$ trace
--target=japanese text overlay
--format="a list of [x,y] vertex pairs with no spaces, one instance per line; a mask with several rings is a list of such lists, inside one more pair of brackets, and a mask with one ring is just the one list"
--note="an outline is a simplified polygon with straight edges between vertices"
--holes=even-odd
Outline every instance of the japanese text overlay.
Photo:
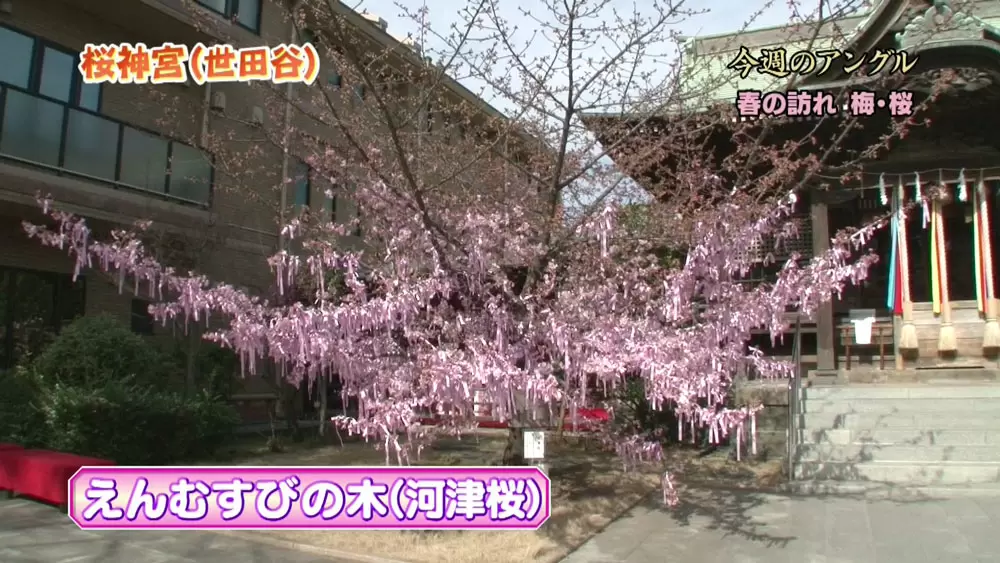
[[231,45],[217,45],[209,46],[199,43],[189,49],[186,45],[167,43],[150,48],[141,43],[123,44],[87,44],[81,53],[78,68],[85,84],[111,83],[116,84],[163,84],[193,82],[199,85],[207,83],[269,81],[277,84],[288,83],[304,83],[310,86],[317,78],[320,66],[318,53],[311,44],[250,47],[237,49]]
[[857,90],[848,92],[841,103],[836,102],[841,97],[836,91],[804,91],[770,92],[766,93],[754,90],[741,90],[737,92],[736,107],[739,117],[744,120],[765,117],[818,117],[840,115],[855,117],[862,116],[873,116],[881,112],[885,112],[894,117],[909,116],[913,114],[914,97],[911,91],[896,90],[880,94],[873,91]]
[[877,49],[867,53],[856,54],[852,52],[835,49],[828,49],[813,51],[801,50],[790,53],[785,47],[760,49],[759,55],[755,55],[745,46],[741,46],[737,54],[727,66],[745,80],[753,71],[778,78],[784,78],[792,75],[805,76],[822,76],[833,68],[835,61],[840,61],[843,72],[849,75],[860,72],[869,77],[881,74],[907,74],[916,64],[920,56],[902,50],[890,49]]
[[549,518],[551,506],[551,483],[546,475],[534,467],[361,467],[330,468],[308,467],[84,467],[69,480],[69,516],[81,529],[357,529],[537,529]]

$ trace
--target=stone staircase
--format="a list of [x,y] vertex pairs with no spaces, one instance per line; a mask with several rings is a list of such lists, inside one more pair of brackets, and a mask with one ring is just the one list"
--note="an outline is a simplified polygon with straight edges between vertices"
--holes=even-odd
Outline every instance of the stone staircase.
[[804,489],[814,491],[845,489],[844,485],[861,483],[928,487],[977,486],[1000,487],[1000,384],[993,382],[964,382],[952,379],[939,382],[864,384],[806,387],[801,390],[796,449],[793,466],[793,479]]

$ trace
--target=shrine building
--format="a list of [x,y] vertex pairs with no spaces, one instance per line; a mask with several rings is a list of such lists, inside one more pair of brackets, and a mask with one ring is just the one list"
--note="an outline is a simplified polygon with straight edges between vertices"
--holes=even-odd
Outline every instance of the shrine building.
[[[810,373],[820,376],[851,376],[851,381],[890,376],[904,379],[920,370],[972,370],[994,374],[1000,350],[996,286],[1000,272],[996,223],[1000,172],[1000,112],[995,111],[1000,94],[1000,4],[997,0],[964,3],[965,14],[945,1],[913,0],[883,0],[866,15],[845,18],[821,27],[818,34],[800,33],[788,26],[688,39],[684,45],[684,71],[690,82],[713,92],[689,112],[706,111],[715,104],[735,104],[740,91],[839,92],[872,88],[878,99],[890,100],[890,93],[873,81],[868,85],[844,70],[852,55],[880,51],[904,52],[914,107],[929,95],[930,85],[941,70],[954,70],[960,78],[924,114],[933,125],[915,128],[877,160],[863,162],[861,181],[843,182],[833,160],[830,174],[821,174],[798,203],[799,239],[785,246],[785,259],[794,250],[806,259],[828,249],[834,233],[889,213],[899,201],[910,202],[943,186],[946,201],[910,210],[906,221],[881,231],[870,244],[880,257],[866,281],[825,306],[803,327],[802,363]],[[606,147],[620,142],[618,156],[654,139],[658,128],[669,127],[674,117],[666,114],[632,130],[638,117],[621,114],[588,114],[584,121]],[[814,73],[791,79],[754,68],[741,72],[738,61],[747,54],[766,66],[768,52],[780,48],[790,57],[808,47],[812,52],[839,51],[842,59],[821,76]],[[850,155],[873,145],[894,120],[888,107],[879,106],[842,144]],[[647,162],[623,171],[643,185],[652,186],[665,180],[663,162]],[[775,128],[780,138],[800,138],[818,124],[816,119],[787,120]],[[720,127],[706,146],[714,146],[718,161],[734,149],[728,128]],[[778,356],[790,355],[790,339],[773,347],[763,334],[757,344]],[[780,256],[775,265],[757,270],[757,281],[767,280],[783,262]],[[843,129],[835,117],[822,121],[830,134]]]

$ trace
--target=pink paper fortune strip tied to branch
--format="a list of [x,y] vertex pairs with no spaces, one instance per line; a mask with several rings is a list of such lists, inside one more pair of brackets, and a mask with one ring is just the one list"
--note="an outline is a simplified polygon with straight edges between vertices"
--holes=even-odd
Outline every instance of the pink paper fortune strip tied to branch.
[[83,529],[433,529],[537,529],[549,518],[551,506],[551,484],[546,475],[534,467],[354,467],[332,468],[306,467],[84,467],[69,480],[69,517]]

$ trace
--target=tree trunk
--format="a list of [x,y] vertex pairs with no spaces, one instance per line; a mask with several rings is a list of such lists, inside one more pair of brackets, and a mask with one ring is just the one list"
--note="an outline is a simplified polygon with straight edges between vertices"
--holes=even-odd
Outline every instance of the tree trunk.
[[187,339],[187,346],[185,376],[185,392],[188,397],[192,396],[196,393],[197,382],[199,378],[198,367],[198,358],[201,340],[199,327],[193,323],[188,326]]
[[522,428],[516,427],[512,424],[508,431],[507,440],[501,462],[502,465],[524,465],[523,450],[523,435]]
[[267,401],[267,407],[270,436],[268,443],[270,446],[272,451],[277,451],[278,437],[277,426],[276,401]]
[[296,442],[302,441],[303,437],[300,425],[299,424],[301,412],[301,403],[302,399],[299,387],[283,382],[279,391],[285,418],[291,439]]
[[267,369],[273,370],[273,377],[268,379],[273,385],[277,400],[281,408],[281,414],[286,422],[289,433],[293,441],[301,441],[303,437],[299,424],[302,408],[302,398],[298,387],[289,383],[284,379],[281,366],[269,364]]
[[319,437],[325,437],[328,421],[328,390],[329,392],[328,378],[326,375],[322,375],[317,379],[318,392],[320,393],[319,402]]
[[[267,406],[269,422],[270,436],[269,443],[272,444],[272,448],[276,447],[278,440],[277,417],[277,400],[269,400]],[[272,373],[262,373],[264,380],[271,383],[276,392],[276,399],[279,397],[278,390],[277,377]],[[274,368],[273,364],[268,363],[264,363],[262,371],[267,372],[273,372]]]
[[523,457],[523,430],[533,426],[532,405],[529,405],[523,393],[513,393],[510,398],[513,409],[512,415],[509,421],[509,427],[506,445],[504,451],[502,461],[502,465],[524,465],[525,461]]
[[557,421],[556,435],[561,440],[564,436],[565,422],[568,404],[568,391],[564,389],[564,393],[561,402],[560,400],[559,417]]

